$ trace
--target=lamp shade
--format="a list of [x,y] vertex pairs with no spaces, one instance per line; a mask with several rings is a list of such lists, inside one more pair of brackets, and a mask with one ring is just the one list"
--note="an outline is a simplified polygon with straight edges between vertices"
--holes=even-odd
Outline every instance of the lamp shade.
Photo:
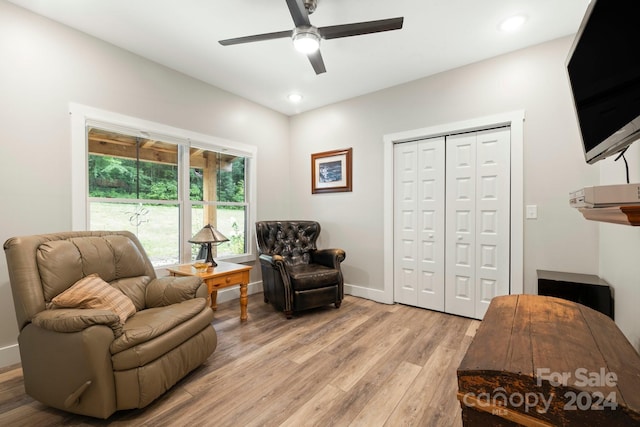
[[189,242],[202,244],[209,243],[220,243],[229,241],[229,239],[216,229],[210,224],[207,224],[197,233],[189,240]]
[[217,230],[210,224],[207,224],[188,241],[192,243],[201,244],[201,254],[206,247],[206,262],[215,267],[217,264],[213,258],[212,244],[217,244],[228,241],[229,239]]

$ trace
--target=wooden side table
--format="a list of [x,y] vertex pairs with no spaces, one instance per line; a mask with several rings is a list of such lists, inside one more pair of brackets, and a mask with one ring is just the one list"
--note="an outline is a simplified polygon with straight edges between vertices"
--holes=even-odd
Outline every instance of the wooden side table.
[[241,310],[240,321],[246,321],[248,317],[247,312],[247,306],[248,300],[247,293],[247,289],[249,281],[251,266],[220,261],[216,261],[218,265],[203,272],[199,272],[190,264],[179,265],[168,269],[171,276],[197,276],[201,277],[207,286],[210,297],[210,305],[213,310],[217,310],[217,291],[220,289],[238,285],[240,286],[240,308]]

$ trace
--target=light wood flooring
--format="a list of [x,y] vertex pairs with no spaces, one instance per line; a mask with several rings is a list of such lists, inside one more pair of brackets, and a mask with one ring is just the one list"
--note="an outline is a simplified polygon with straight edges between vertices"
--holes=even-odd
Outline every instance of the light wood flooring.
[[69,414],[45,406],[25,395],[21,368],[15,367],[0,372],[0,426],[79,426],[98,425],[121,426],[336,426],[461,426],[461,409],[456,397],[457,388],[456,370],[479,325],[478,321],[401,305],[386,305],[350,296],[346,297],[340,309],[329,307],[307,311],[289,320],[262,301],[262,293],[249,297],[249,321],[240,324],[238,301],[220,303],[214,323],[218,336],[218,347],[206,363],[177,384],[164,395],[144,409],[115,412],[107,421]]

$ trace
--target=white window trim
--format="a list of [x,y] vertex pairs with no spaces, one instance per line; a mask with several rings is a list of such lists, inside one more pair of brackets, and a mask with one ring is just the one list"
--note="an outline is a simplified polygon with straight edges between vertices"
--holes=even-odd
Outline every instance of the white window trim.
[[[246,167],[247,181],[245,188],[248,206],[246,230],[247,254],[223,258],[227,262],[245,262],[256,261],[253,251],[254,231],[252,226],[257,218],[256,210],[257,206],[257,146],[233,141],[120,114],[75,103],[69,103],[71,121],[71,139],[72,231],[84,231],[88,229],[88,168],[87,126],[96,126],[109,130],[117,131],[146,138],[156,139],[179,144],[192,144],[198,147],[247,158],[249,163]],[[191,230],[181,230],[184,235],[190,235]],[[182,253],[190,253],[189,248],[183,248]],[[191,221],[184,221],[185,227]],[[182,163],[189,159],[181,159]]]

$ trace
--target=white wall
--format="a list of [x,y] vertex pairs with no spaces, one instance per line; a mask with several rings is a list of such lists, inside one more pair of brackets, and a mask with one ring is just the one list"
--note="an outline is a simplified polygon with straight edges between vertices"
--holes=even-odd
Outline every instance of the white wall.
[[[345,248],[347,256],[344,266],[346,282],[374,292],[392,284],[383,284],[383,199],[382,184],[383,150],[382,135],[449,123],[515,110],[525,110],[524,157],[524,204],[538,204],[539,219],[525,221],[525,292],[536,293],[536,268],[598,274],[609,280],[616,289],[616,315],[621,328],[637,348],[640,334],[633,322],[634,302],[638,300],[640,269],[632,256],[640,244],[640,232],[630,227],[603,225],[586,221],[568,205],[568,191],[598,183],[600,168],[584,164],[563,65],[572,39],[565,38],[354,99],[289,118],[23,10],[0,0],[0,197],[0,242],[16,235],[52,232],[71,228],[69,101],[258,146],[258,219],[298,218],[319,220],[324,226],[319,245]],[[311,195],[310,153],[353,147],[353,192]],[[17,331],[5,259],[0,256],[0,367],[17,362]],[[640,163],[635,150],[632,170],[638,173]],[[613,179],[603,165],[603,180]],[[598,242],[598,228],[604,230]]]
[[[12,236],[62,231],[71,229],[70,134],[69,102],[74,102],[172,126],[258,146],[258,219],[289,216],[289,208],[289,119],[283,115],[139,57],[0,0],[0,144],[0,191],[1,201],[0,243]],[[5,257],[0,255],[0,367],[17,362],[17,329]],[[252,279],[260,275],[255,267]]]
[[[600,227],[600,276],[608,282],[614,290],[616,323],[635,348],[640,352],[640,316],[637,311],[640,300],[640,228],[622,225],[602,223]],[[621,159],[615,163],[614,156],[599,162],[601,173],[601,185],[624,184],[626,180],[624,163]],[[631,184],[640,182],[640,142],[635,142],[629,149],[625,155],[629,164]]]
[[[291,144],[292,176],[299,177],[292,184],[291,210],[294,217],[318,219],[322,224],[321,246],[343,247],[348,255],[343,265],[346,283],[376,291],[393,285],[383,282],[383,195],[382,191],[383,135],[519,110],[525,110],[524,141],[524,204],[538,204],[539,219],[525,221],[524,240],[524,288],[527,293],[537,293],[536,268],[598,274],[598,225],[584,220],[581,215],[568,205],[568,193],[584,186],[597,184],[599,177],[598,168],[584,163],[564,63],[573,38],[567,37],[540,45],[305,113],[291,118]],[[353,147],[353,193],[311,195],[310,153]]]

